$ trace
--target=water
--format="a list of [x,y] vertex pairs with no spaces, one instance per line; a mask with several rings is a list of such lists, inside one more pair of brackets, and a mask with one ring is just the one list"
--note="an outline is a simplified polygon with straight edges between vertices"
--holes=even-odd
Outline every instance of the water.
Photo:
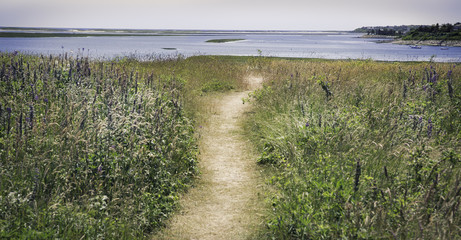
[[[370,59],[384,61],[426,61],[430,60],[442,62],[461,62],[461,47],[451,47],[447,50],[443,50],[439,47],[425,46],[420,49],[413,49],[408,46],[385,43],[376,43],[377,39],[371,39],[359,38],[360,34],[344,33],[317,33],[313,34],[301,33],[273,33],[264,32],[260,33],[224,33],[209,35],[199,35],[155,36],[124,36],[102,37],[64,37],[42,38],[0,38],[0,51],[18,51],[30,53],[47,54],[77,53],[96,58],[110,58],[132,54],[141,55],[175,55],[180,54],[185,56],[202,55],[223,55],[246,56],[256,56],[260,54],[264,56],[310,58],[341,59]],[[222,43],[206,43],[208,39],[246,39],[242,41]]]

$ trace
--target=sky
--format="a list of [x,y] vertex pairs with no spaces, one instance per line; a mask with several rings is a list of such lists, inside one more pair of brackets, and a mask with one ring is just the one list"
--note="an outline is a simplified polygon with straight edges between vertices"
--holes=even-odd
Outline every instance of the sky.
[[0,26],[13,27],[48,27],[71,28],[112,28],[135,29],[192,29],[237,30],[351,30],[364,26],[413,25],[443,23],[452,23],[461,22],[461,0],[307,0],[0,0]]

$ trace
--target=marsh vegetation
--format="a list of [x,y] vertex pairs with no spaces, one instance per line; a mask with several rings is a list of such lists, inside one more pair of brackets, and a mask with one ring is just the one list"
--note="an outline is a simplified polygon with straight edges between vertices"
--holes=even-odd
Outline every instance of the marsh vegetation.
[[252,73],[265,79],[262,85],[242,100],[252,108],[244,114],[245,135],[239,137],[249,139],[258,155],[253,161],[260,164],[267,179],[265,195],[270,206],[263,229],[257,238],[277,239],[396,238],[451,239],[460,237],[461,157],[461,70],[459,64],[424,62],[377,62],[369,60],[336,61],[312,59],[284,59],[260,57],[232,57],[200,56],[184,59],[180,57],[142,61],[127,57],[107,61],[91,60],[85,57],[49,56],[33,56],[16,53],[1,53],[0,61],[0,238],[132,239],[149,237],[157,232],[177,208],[180,194],[198,182],[198,130],[215,112],[210,110],[211,98],[223,97],[231,91],[242,91],[249,88],[244,78]]
[[285,239],[337,239],[341,238],[362,239],[391,238],[400,239],[451,239],[461,237],[459,208],[461,187],[460,182],[461,164],[460,159],[461,105],[461,70],[457,64],[412,63],[380,63],[372,61],[301,61],[275,60],[266,62],[262,67],[266,80],[264,87],[250,95],[255,108],[255,114],[248,118],[247,129],[261,153],[259,163],[273,170],[269,183],[278,190],[270,198],[273,209],[272,219],[268,223],[268,238]]

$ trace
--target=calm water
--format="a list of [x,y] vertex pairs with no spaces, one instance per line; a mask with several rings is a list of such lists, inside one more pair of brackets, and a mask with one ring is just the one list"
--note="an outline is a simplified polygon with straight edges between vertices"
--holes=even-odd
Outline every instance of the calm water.
[[[185,56],[199,55],[229,55],[252,56],[258,55],[260,50],[264,56],[338,59],[369,59],[388,61],[429,61],[432,56],[434,61],[453,62],[461,62],[461,47],[452,47],[447,50],[443,50],[439,47],[424,46],[420,49],[413,49],[408,46],[385,43],[376,43],[377,39],[369,39],[357,38],[361,35],[348,33],[336,34],[306,34],[286,33],[282,34],[260,33],[222,34],[211,36],[200,36],[196,35],[184,36],[133,36],[111,37],[88,37],[64,38],[60,37],[52,38],[0,38],[0,51],[18,51],[43,54],[60,54],[64,52],[71,52],[75,53],[84,51],[84,56],[110,58],[132,54],[144,55],[149,54],[163,54],[170,55],[181,54]],[[221,38],[240,38],[245,40],[236,42],[218,43],[206,43],[207,40]]]

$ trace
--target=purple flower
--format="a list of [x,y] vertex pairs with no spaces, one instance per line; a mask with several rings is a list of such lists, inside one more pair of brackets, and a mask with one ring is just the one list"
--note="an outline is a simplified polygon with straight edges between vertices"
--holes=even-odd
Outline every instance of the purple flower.
[[427,133],[428,137],[431,137],[432,133],[433,125],[430,117],[428,121]]
[[48,99],[46,98],[44,98],[44,102],[47,103],[48,103]]
[[38,95],[37,97],[36,95],[34,99],[37,101],[39,99]]
[[99,166],[97,169],[98,173],[102,173],[102,166]]
[[438,75],[434,74],[431,80],[432,83],[436,83],[437,80],[437,76]]
[[6,108],[6,109],[9,114],[12,112],[12,109],[9,107]]
[[422,117],[419,117],[418,122],[421,123],[422,123]]
[[305,126],[305,127],[309,127],[309,125],[310,125],[308,121],[306,121]]

